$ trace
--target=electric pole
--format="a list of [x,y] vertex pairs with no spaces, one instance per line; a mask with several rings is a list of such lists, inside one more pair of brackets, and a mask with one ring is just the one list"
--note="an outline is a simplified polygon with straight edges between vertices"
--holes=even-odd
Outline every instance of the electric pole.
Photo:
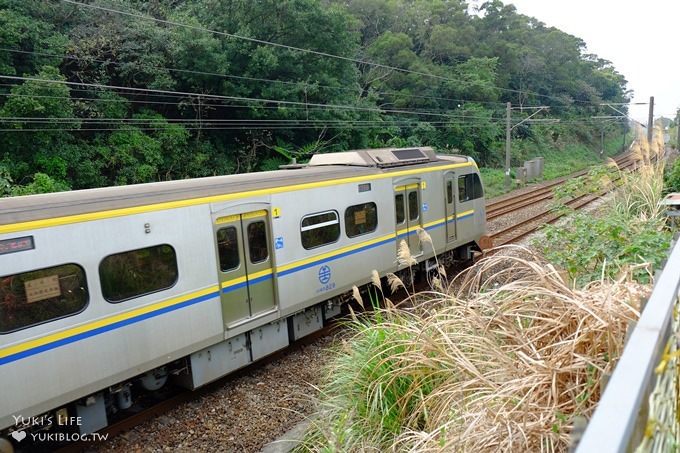
[[507,101],[506,108],[506,145],[505,180],[505,185],[506,189],[509,189],[511,184],[510,175],[510,149],[511,129],[510,125],[511,107],[511,103]]
[[676,139],[676,150],[680,150],[680,110],[677,110],[676,113],[676,122],[675,120],[677,138]]
[[649,112],[647,128],[647,139],[649,144],[653,143],[652,142],[653,134],[653,127],[654,127],[653,123],[654,119],[653,115],[654,107],[654,97],[652,96],[650,97],[649,108]]
[[554,122],[559,122],[559,119],[554,119],[532,120],[531,118],[540,112],[549,108],[548,106],[528,107],[522,107],[523,110],[536,110],[531,115],[511,127],[511,112],[512,108],[510,102],[507,102],[506,107],[506,159],[505,170],[506,174],[505,183],[506,189],[509,189],[511,184],[510,171],[510,165],[511,161],[510,156],[511,145],[510,147],[511,135],[511,130],[523,123],[528,122],[539,122],[543,121]]

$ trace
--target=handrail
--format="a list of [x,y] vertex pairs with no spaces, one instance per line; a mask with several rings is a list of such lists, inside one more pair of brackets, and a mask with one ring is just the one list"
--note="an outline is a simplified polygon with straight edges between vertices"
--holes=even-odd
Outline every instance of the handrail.
[[[654,382],[654,370],[660,361],[670,334],[672,317],[680,286],[680,245],[676,243],[634,330],[630,334],[620,360],[616,366],[596,409],[576,449],[576,453],[605,452],[622,452],[634,450],[644,436],[647,423],[646,414],[650,389]],[[640,425],[641,413],[645,418]]]

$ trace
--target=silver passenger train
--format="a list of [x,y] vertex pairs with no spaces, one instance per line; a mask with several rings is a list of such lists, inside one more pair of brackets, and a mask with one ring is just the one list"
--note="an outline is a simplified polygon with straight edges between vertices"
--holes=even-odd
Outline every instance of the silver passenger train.
[[[470,157],[437,154],[430,148],[384,149],[315,155],[309,163],[261,173],[223,176],[0,199],[0,449],[18,445],[27,434],[61,428],[84,436],[106,426],[115,412],[129,408],[135,399],[133,388],[160,389],[169,378],[193,390],[278,350],[322,327],[329,319],[341,313],[340,306],[354,285],[367,284],[374,269],[381,275],[405,270],[397,259],[399,243],[405,240],[423,272],[434,266],[432,257],[464,259],[486,242],[485,200],[477,166]],[[418,229],[426,230],[433,241],[421,244]]]

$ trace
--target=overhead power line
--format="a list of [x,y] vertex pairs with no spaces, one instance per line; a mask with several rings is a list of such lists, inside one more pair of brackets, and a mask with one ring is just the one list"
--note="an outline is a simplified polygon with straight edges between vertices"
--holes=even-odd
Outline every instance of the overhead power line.
[[[261,83],[280,84],[292,86],[302,86],[307,85],[314,88],[345,91],[356,92],[358,88],[351,88],[340,86],[334,86],[319,84],[314,82],[294,81],[278,80],[202,71],[157,66],[142,64],[135,62],[135,66],[143,69],[162,70],[184,74],[206,76],[249,81]],[[426,99],[457,103],[471,103],[502,106],[501,102],[482,101],[466,99],[459,99],[420,95],[409,93],[405,93],[389,90],[378,90],[374,92],[379,95],[384,95],[397,96],[401,98]],[[42,52],[20,50],[0,47],[0,51],[28,55],[34,55],[48,58],[63,59],[77,61],[85,60],[89,63],[93,63],[112,64],[118,66],[129,63],[123,62],[88,58],[86,59],[67,55],[53,54]],[[491,87],[489,84],[484,86]]]
[[272,99],[253,98],[238,96],[232,96],[212,94],[204,94],[188,92],[142,88],[125,87],[119,86],[45,79],[38,78],[0,75],[0,79],[26,81],[57,84],[82,87],[101,88],[134,92],[139,93],[150,93],[154,94],[206,99],[274,104],[311,107],[326,109],[348,110],[381,113],[418,115],[451,118],[456,118],[462,116],[453,114],[396,109],[384,109],[372,107],[363,107],[359,106],[301,102],[303,101],[291,101]]

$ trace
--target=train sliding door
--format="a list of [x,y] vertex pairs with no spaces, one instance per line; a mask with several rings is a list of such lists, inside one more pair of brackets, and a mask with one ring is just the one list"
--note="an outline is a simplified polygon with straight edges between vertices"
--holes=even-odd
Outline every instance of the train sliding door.
[[273,280],[268,211],[263,210],[249,212],[221,217],[217,218],[214,224],[216,243],[218,253],[220,289],[223,317],[226,328],[247,319],[270,311],[276,308],[276,303]]
[[419,237],[417,233],[417,229],[422,227],[420,182],[411,182],[395,186],[396,231],[397,241],[397,251],[403,239],[407,242],[412,256],[416,256],[422,254],[422,248]]
[[445,194],[446,231],[447,237],[447,242],[452,242],[456,240],[456,228],[457,230],[456,219],[455,186],[456,176],[453,172],[446,174],[444,178]]

